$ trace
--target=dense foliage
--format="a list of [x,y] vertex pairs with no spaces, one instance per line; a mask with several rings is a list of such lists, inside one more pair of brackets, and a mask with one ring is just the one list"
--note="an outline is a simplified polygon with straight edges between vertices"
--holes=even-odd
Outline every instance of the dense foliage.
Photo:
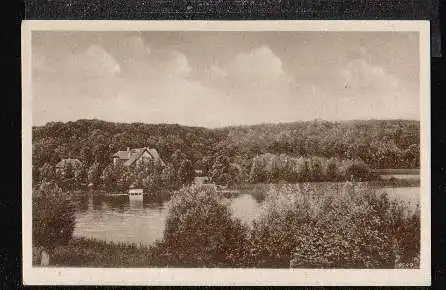
[[314,121],[286,123],[280,124],[263,124],[252,126],[246,126],[234,127],[223,130],[227,133],[227,142],[239,152],[253,156],[264,153],[285,154],[292,156],[302,156],[306,157],[317,156],[330,158],[335,157],[342,159],[360,159],[373,168],[417,168],[419,164],[419,139],[420,129],[418,121],[398,120],[379,120],[331,122],[319,120]]
[[277,155],[267,153],[254,158],[249,177],[250,181],[255,183],[262,182],[276,182],[280,180],[287,181],[291,183],[300,182],[339,181],[350,180],[363,181],[376,179],[377,177],[367,164],[359,160],[340,160],[336,158],[314,157],[291,157],[285,154]]
[[212,186],[201,185],[188,187],[183,188],[173,196],[169,206],[169,212],[163,239],[163,247],[168,253],[167,257],[170,266],[205,267],[214,267],[237,266],[240,262],[239,257],[244,251],[246,228],[237,220],[232,220],[229,208],[223,203],[215,190]]
[[265,201],[265,206],[263,214],[259,220],[255,222],[250,241],[253,249],[252,266],[259,267],[275,267],[330,268],[387,268],[404,267],[412,263],[412,267],[418,267],[420,232],[420,218],[418,209],[412,210],[400,201],[389,199],[386,194],[377,194],[374,189],[360,183],[346,184],[344,188],[331,190],[327,192],[314,192],[305,186],[289,185],[283,185],[272,188]]
[[377,194],[374,189],[360,183],[346,183],[344,187],[328,192],[314,192],[311,186],[286,184],[272,185],[264,203],[264,207],[259,219],[255,221],[252,228],[246,228],[241,225],[239,220],[232,218],[227,207],[219,202],[220,198],[212,188],[198,187],[184,189],[171,205],[164,240],[164,245],[169,253],[175,256],[175,266],[215,266],[285,268],[289,267],[322,268],[385,268],[406,267],[412,263],[412,267],[418,266],[420,225],[418,209],[412,210],[400,201],[390,200],[386,194]]
[[[40,127],[33,127],[33,182],[37,185],[44,180],[56,179],[54,167],[58,161],[67,158],[77,158],[83,163],[83,169],[67,168],[68,174],[60,178],[59,184],[64,187],[90,183],[107,188],[113,187],[118,190],[121,185],[132,182],[144,184],[148,188],[162,186],[169,180],[172,188],[177,188],[190,182],[193,177],[193,169],[201,169],[205,175],[211,176],[217,183],[230,185],[245,182],[251,179],[267,180],[274,179],[277,172],[265,172],[253,177],[253,160],[260,161],[267,153],[279,156],[284,156],[299,163],[303,159],[307,160],[313,176],[307,176],[305,180],[318,180],[318,169],[313,166],[325,161],[337,164],[319,164],[327,167],[326,178],[338,178],[329,174],[337,175],[342,167],[338,160],[352,160],[361,167],[366,168],[362,163],[371,168],[419,168],[419,122],[403,120],[383,120],[332,122],[323,121],[299,122],[279,124],[267,124],[210,129],[169,124],[115,123],[96,120],[79,120],[75,122],[52,122]],[[127,177],[117,176],[119,170],[112,167],[112,153],[129,148],[151,147],[157,150],[166,164],[166,168],[157,170],[161,173],[157,181],[147,185],[147,175],[143,176],[141,172],[129,172]],[[303,179],[289,172],[289,179]]]
[[418,268],[420,248],[420,214],[418,208],[409,207],[400,200],[391,200],[385,194],[379,194],[365,184],[357,183],[333,184],[334,188],[320,190],[305,183],[293,185],[284,183],[270,185],[261,213],[252,226],[248,226],[231,216],[228,206],[212,186],[198,186],[186,187],[175,194],[170,204],[167,223],[163,239],[148,248],[131,245],[118,245],[97,241],[75,240],[67,247],[59,247],[56,253],[55,262],[60,265],[69,265],[109,267],[206,267],[261,268]]
[[32,210],[32,224],[33,246],[42,247],[48,250],[53,250],[56,246],[68,243],[71,239],[75,224],[75,209],[70,197],[61,190],[56,184],[46,182],[41,184],[40,188],[33,191]]

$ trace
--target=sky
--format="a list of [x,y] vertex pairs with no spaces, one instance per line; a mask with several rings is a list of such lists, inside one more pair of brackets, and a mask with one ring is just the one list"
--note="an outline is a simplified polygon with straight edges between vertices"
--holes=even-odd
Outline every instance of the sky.
[[417,32],[322,32],[318,31],[298,32],[263,31],[251,32],[198,31],[64,32],[39,31],[32,34],[32,75],[33,125],[43,125],[50,121],[74,121],[80,119],[98,119],[117,122],[172,123],[193,126],[215,127],[250,124],[287,122],[318,119],[332,120],[371,119],[419,119],[419,41]]

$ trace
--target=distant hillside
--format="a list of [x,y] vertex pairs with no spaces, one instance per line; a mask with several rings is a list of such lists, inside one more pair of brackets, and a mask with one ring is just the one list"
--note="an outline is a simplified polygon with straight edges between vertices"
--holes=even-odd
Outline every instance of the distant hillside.
[[318,120],[314,121],[277,124],[264,124],[210,129],[198,127],[190,127],[173,124],[116,123],[97,120],[79,120],[74,122],[52,122],[43,126],[33,127],[33,166],[36,171],[46,163],[55,164],[62,158],[78,158],[88,166],[95,161],[105,165],[111,162],[111,155],[118,150],[148,146],[157,149],[164,161],[169,162],[176,151],[180,151],[199,168],[209,169],[217,156],[225,155],[246,170],[251,166],[253,157],[264,153],[285,154],[295,156],[316,156],[360,159],[375,168],[419,168],[419,140],[420,126],[418,121],[404,120],[378,120],[331,122]]
[[335,122],[317,120],[315,121],[286,123],[280,124],[263,124],[251,126],[244,126],[225,128],[227,136],[227,142],[242,152],[247,152],[252,155],[258,152],[267,152],[279,154],[283,153],[298,156],[316,156],[350,158],[359,158],[375,168],[417,168],[419,164],[419,146],[420,126],[419,121],[407,120],[366,120]]

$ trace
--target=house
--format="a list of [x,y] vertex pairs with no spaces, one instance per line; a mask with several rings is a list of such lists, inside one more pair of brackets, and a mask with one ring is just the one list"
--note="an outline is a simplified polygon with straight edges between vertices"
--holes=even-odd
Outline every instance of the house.
[[[83,164],[80,160],[72,158],[66,158],[68,159],[63,159],[59,162],[56,164],[55,168],[56,174],[58,174],[64,176],[68,173],[69,174],[73,174],[74,176],[78,172],[83,169]],[[70,173],[66,171],[70,168],[71,168],[72,172]]]
[[155,162],[162,166],[165,166],[165,164],[159,155],[156,149],[144,147],[145,148],[140,148],[132,149],[128,148],[124,151],[119,151],[112,155],[114,165],[122,165],[128,167],[137,164],[146,164],[151,161]]
[[197,170],[194,170],[195,176],[203,176],[203,170],[199,169],[195,169]]
[[212,183],[211,179],[209,177],[205,176],[195,176],[193,181],[195,185],[209,184]]

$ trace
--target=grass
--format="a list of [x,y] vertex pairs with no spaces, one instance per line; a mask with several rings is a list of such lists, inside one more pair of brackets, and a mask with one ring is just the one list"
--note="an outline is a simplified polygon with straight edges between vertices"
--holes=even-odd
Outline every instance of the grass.
[[397,175],[404,174],[420,174],[420,169],[375,169],[374,172],[380,174],[384,175],[389,174],[399,174]]
[[89,267],[156,267],[164,264],[158,258],[156,246],[149,246],[133,244],[109,242],[86,238],[74,238],[66,245],[57,247],[51,254],[51,266]]
[[395,178],[393,177],[389,179],[381,179],[377,181],[371,181],[370,184],[374,184],[378,185],[382,187],[419,187],[420,185],[420,179],[411,179]]

